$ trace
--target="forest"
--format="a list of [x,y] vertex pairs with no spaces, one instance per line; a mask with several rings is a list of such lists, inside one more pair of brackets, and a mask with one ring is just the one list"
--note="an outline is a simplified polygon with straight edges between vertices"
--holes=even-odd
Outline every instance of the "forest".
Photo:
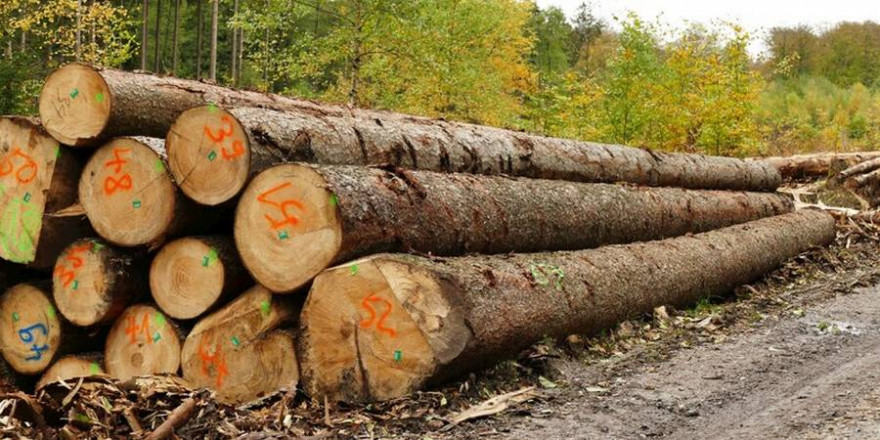
[[131,70],[141,70],[305,98],[497,126],[554,136],[667,150],[739,156],[778,155],[798,152],[872,150],[880,143],[880,24],[871,21],[840,23],[820,30],[805,26],[773,28],[766,35],[767,53],[756,59],[747,50],[756,37],[737,24],[721,21],[686,26],[631,14],[608,21],[598,18],[589,2],[581,5],[575,17],[566,17],[559,8],[540,8],[528,0],[3,0],[0,5],[0,114],[34,114],[44,75],[65,63],[76,61]]

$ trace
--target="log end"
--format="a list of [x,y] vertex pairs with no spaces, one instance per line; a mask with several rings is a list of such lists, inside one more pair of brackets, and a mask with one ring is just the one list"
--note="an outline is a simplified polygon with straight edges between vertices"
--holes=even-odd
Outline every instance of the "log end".
[[51,383],[96,375],[101,375],[105,373],[98,360],[89,359],[76,356],[66,356],[61,358],[57,361],[45,372],[36,385],[36,389],[40,389]]
[[[53,274],[53,296],[60,312],[73,324],[84,327],[112,320],[115,306],[111,290],[112,282],[107,276],[114,276],[105,263],[108,251],[107,247],[94,239],[81,239],[68,246],[58,257]],[[115,310],[116,314],[122,310]]]
[[324,178],[311,166],[292,164],[283,164],[269,169],[259,174],[246,188],[239,202],[235,216],[235,241],[245,266],[259,283],[277,293],[291,292],[305,284],[333,262],[340,250],[342,238],[342,229],[337,210],[338,198],[329,188]]
[[248,180],[251,162],[249,140],[238,120],[228,112],[213,105],[191,108],[180,115],[168,133],[166,143],[170,171],[186,195],[200,204],[212,206],[228,201],[237,195]]
[[191,319],[199,316],[216,304],[223,292],[225,272],[224,265],[218,254],[219,250],[193,236],[173,241],[163,246],[152,262],[150,269],[150,286],[153,297],[159,307],[171,317],[179,319]]
[[33,285],[22,283],[9,288],[0,299],[0,344],[3,356],[13,369],[19,373],[31,375],[39,373],[46,369],[55,357],[62,335],[61,323],[56,310],[47,293]]
[[294,315],[294,310],[285,303],[274,299],[271,291],[256,285],[222,308],[200,320],[187,337],[181,351],[181,365],[184,378],[195,385],[214,389],[225,399],[238,402],[255,398],[283,386],[295,387],[299,376],[292,338],[290,334],[275,329]]
[[93,145],[107,126],[110,117],[112,97],[108,85],[95,68],[83,64],[73,63],[57,69],[47,78],[39,99],[39,111],[41,120],[50,135],[64,144],[72,146],[84,146]]
[[166,373],[173,374],[179,370],[181,342],[177,330],[166,318],[163,314],[153,307],[146,305],[133,305],[125,310],[114,323],[107,337],[104,354],[106,371],[112,376],[124,380],[134,376],[160,374]]
[[329,269],[316,278],[301,315],[300,356],[304,388],[313,399],[325,396],[333,400],[352,402],[385,400],[406,395],[420,388],[433,376],[439,365],[456,357],[470,339],[470,333],[459,313],[453,309],[446,298],[442,284],[431,275],[403,262],[376,256]]
[[51,186],[57,158],[60,151],[58,142],[51,138],[36,124],[24,118],[4,117],[0,119],[0,160],[4,164],[0,169],[0,214],[3,220],[0,224],[0,258],[17,263],[30,263],[35,260],[42,228],[42,219],[47,203],[47,195]]
[[127,247],[149,244],[160,241],[171,225],[175,215],[176,199],[175,188],[161,158],[150,146],[133,138],[117,138],[97,150],[86,165],[79,183],[79,195],[80,201],[95,231],[102,237],[114,244]]

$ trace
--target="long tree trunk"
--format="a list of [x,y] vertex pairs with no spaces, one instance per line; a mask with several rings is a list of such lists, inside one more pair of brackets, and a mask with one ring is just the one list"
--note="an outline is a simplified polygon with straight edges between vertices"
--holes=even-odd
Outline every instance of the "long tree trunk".
[[276,166],[258,175],[243,194],[235,214],[235,242],[245,265],[259,283],[276,292],[290,292],[302,286],[329,265],[371,253],[414,250],[439,255],[453,255],[471,252],[496,253],[590,248],[607,244],[654,239],[708,230],[792,211],[791,198],[781,194],[683,190],[675,188],[629,188],[615,185],[415,171],[391,170],[348,166],[316,166],[287,164]]
[[82,212],[68,209],[77,202],[76,184],[82,169],[82,160],[68,150],[62,150],[58,143],[45,132],[36,120],[18,117],[1,117],[0,122],[0,159],[4,165],[0,169],[0,232],[0,258],[42,269],[52,267],[60,251],[71,242],[88,234],[91,229]]
[[196,47],[196,80],[202,80],[202,50],[203,28],[203,13],[202,8],[203,0],[197,0],[196,5],[197,24]]
[[187,337],[181,352],[181,365],[184,378],[194,385],[216,390],[222,400],[238,403],[251,400],[282,387],[292,390],[296,388],[299,377],[293,338],[290,333],[276,330],[279,326],[292,322],[300,309],[287,299],[275,296],[260,285],[250,289],[228,305],[200,320]]
[[143,0],[142,5],[142,15],[141,38],[141,44],[140,53],[141,57],[140,62],[140,70],[146,71],[147,67],[148,39],[149,40],[148,32],[149,16],[149,0]]
[[828,177],[833,174],[868,160],[880,157],[880,151],[867,151],[865,152],[839,153],[822,153],[806,155],[798,155],[782,157],[755,158],[749,160],[767,163],[777,168],[781,175],[787,179],[806,179]]
[[812,247],[831,243],[835,234],[833,217],[821,211],[802,211],[691,236],[584,251],[433,259],[410,255],[379,255],[331,269],[316,278],[301,315],[300,358],[304,387],[311,398],[350,401],[369,401],[395,398],[513,355],[541,338],[593,333],[664,304],[684,306],[708,295],[721,295],[760,277],[791,257]]
[[58,308],[62,315],[75,325],[86,327],[98,324],[112,323],[130,303],[147,296],[149,292],[146,283],[146,264],[142,255],[125,252],[95,238],[85,238],[72,243],[59,256],[54,270],[53,295]]
[[121,380],[126,380],[134,376],[165,374],[176,374],[179,368],[182,333],[179,327],[153,306],[143,304],[136,304],[125,309],[111,328],[107,337],[104,351],[105,367],[109,375]]
[[223,304],[237,295],[247,287],[253,285],[253,281],[243,266],[232,238],[227,236],[200,236],[182,238],[165,244],[154,258],[150,268],[150,290],[156,303],[166,314],[177,319],[193,319]]
[[159,245],[168,237],[201,228],[210,227],[209,217],[200,208],[182,196],[167,171],[163,146],[164,142],[160,139],[139,137],[135,138],[118,138],[98,149],[85,166],[79,185],[79,200],[89,220],[99,236],[116,245],[126,247]]
[[210,51],[209,79],[214,82],[216,82],[217,60],[218,28],[219,10],[219,0],[213,0],[212,5],[212,11]]
[[92,376],[105,374],[103,367],[103,356],[99,353],[94,354],[72,355],[63,357],[59,359],[48,368],[36,384],[36,389],[39,390],[51,383]]

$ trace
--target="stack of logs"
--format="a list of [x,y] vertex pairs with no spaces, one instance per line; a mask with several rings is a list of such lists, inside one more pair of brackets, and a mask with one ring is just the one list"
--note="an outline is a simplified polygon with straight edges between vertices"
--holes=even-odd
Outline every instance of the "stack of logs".
[[834,239],[834,219],[820,211],[795,211],[789,196],[774,192],[782,180],[777,168],[767,163],[546,138],[508,130],[322,104],[191,81],[70,64],[50,74],[39,100],[40,121],[13,116],[0,119],[1,250],[5,292],[0,299],[0,349],[19,383],[43,375],[37,385],[84,375],[103,374],[122,379],[137,375],[180,374],[191,386],[213,388],[221,398],[237,403],[299,384],[313,398],[355,402],[395,398],[513,355],[543,337],[595,332],[663,304],[685,305],[707,295],[719,295],[762,276],[788,258]]

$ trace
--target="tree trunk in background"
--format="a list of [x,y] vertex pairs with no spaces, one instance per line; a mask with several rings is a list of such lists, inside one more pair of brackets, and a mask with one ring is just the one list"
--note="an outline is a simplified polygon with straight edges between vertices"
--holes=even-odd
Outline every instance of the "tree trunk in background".
[[867,151],[865,152],[841,153],[823,153],[804,155],[798,155],[782,157],[754,158],[748,159],[750,161],[757,161],[770,164],[777,168],[784,179],[803,179],[829,177],[833,173],[858,164],[862,162],[880,157],[880,151]]
[[161,19],[162,5],[165,0],[157,0],[157,12],[155,21],[156,27],[155,31],[154,68],[154,72],[161,73],[160,65],[161,43],[160,45],[161,27]]
[[405,252],[410,250],[438,255],[548,251],[591,248],[609,244],[665,238],[692,232],[701,232],[791,211],[794,206],[789,196],[773,193],[741,193],[722,191],[697,191],[674,188],[629,188],[616,185],[421,171],[396,171],[354,166],[313,166],[302,164],[282,164],[258,174],[242,195],[235,214],[235,241],[243,262],[259,283],[278,293],[290,292],[304,285],[326,267],[376,252]]
[[146,71],[147,67],[147,62],[148,40],[149,40],[148,33],[149,4],[149,0],[143,0],[142,7],[142,16],[141,39],[141,51],[140,70]]
[[197,6],[196,10],[197,20],[196,52],[196,79],[199,80],[202,78],[202,50],[203,28],[203,16],[202,5],[205,0],[196,0]]
[[214,82],[216,82],[217,59],[218,30],[219,10],[219,0],[213,0],[212,5],[212,11],[210,51],[209,79]]
[[683,306],[710,295],[723,295],[766,274],[788,259],[813,247],[830,244],[835,237],[834,218],[821,211],[805,210],[700,234],[657,241],[570,252],[459,257],[441,259],[402,254],[380,254],[327,270],[315,279],[302,313],[299,346],[302,380],[306,393],[315,400],[372,401],[396,398],[516,355],[519,351],[546,337],[559,338],[574,334],[593,334],[662,305]]
[[172,67],[172,76],[178,76],[179,58],[179,42],[180,4],[180,0],[176,0],[175,2],[173,30]]
[[[234,25],[232,28],[231,63],[231,77],[233,85],[237,85],[237,81],[238,75],[237,71],[238,65],[238,26]],[[239,0],[234,0],[233,19],[238,15]]]
[[76,4],[75,33],[75,60],[80,62],[82,53],[81,46],[81,18],[82,0],[77,0]]

